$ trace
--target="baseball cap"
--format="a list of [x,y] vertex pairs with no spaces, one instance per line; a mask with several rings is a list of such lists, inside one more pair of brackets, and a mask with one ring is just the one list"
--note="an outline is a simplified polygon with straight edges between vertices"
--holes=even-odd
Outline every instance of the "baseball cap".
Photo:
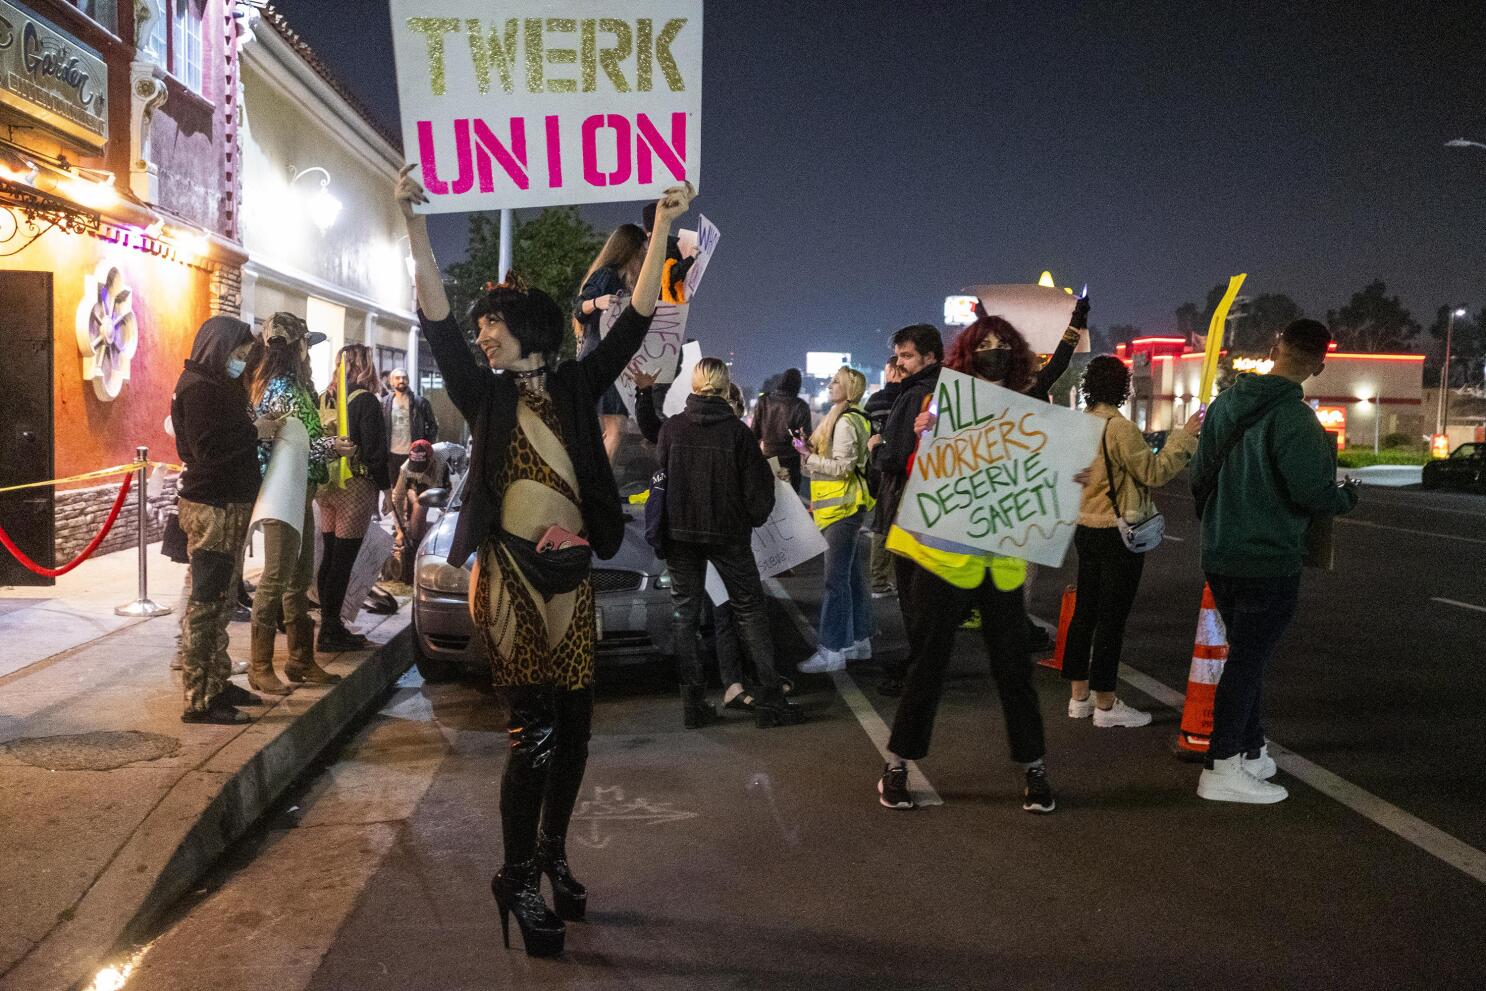
[[427,462],[432,458],[433,450],[432,444],[426,440],[419,440],[412,443],[409,449],[408,461],[420,464]]
[[303,319],[292,313],[285,311],[273,313],[265,322],[263,335],[265,343],[278,339],[284,339],[291,343],[295,343],[302,339],[306,340],[308,347],[320,344],[328,339],[325,334],[311,331]]

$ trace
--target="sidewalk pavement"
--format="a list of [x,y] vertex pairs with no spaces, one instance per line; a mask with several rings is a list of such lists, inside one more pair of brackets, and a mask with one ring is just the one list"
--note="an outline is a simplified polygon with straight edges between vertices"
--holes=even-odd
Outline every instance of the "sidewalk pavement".
[[[113,608],[136,598],[137,554],[131,549],[90,560],[51,588],[0,588],[0,851],[0,991],[62,991],[88,981],[113,950],[141,933],[207,872],[219,855],[246,831],[321,752],[382,696],[410,664],[409,604],[390,617],[361,615],[359,625],[375,646],[371,651],[320,657],[321,664],[345,678],[335,686],[297,689],[285,698],[266,697],[265,707],[246,709],[256,721],[235,727],[183,724],[180,675],[170,670],[179,612],[145,621],[113,616]],[[175,608],[185,570],[150,549],[150,598]],[[230,652],[235,661],[247,657],[248,626],[232,624]],[[278,665],[286,659],[284,637],[278,638]]]

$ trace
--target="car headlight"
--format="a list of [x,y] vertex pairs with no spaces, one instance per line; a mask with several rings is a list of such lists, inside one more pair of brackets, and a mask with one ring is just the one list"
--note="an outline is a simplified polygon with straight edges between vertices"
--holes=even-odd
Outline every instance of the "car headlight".
[[470,574],[465,569],[453,567],[443,560],[433,557],[427,557],[422,560],[417,571],[417,582],[420,587],[440,593],[464,595],[468,593]]
[[656,587],[660,589],[670,589],[672,586],[672,577],[667,569],[656,579]]

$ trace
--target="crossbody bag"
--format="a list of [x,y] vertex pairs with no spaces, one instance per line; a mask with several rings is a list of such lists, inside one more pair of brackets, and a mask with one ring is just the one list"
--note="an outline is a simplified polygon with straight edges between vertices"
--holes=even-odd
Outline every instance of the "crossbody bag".
[[1158,511],[1137,523],[1131,524],[1126,521],[1116,498],[1117,486],[1112,462],[1109,455],[1107,444],[1108,420],[1102,440],[1102,448],[1108,480],[1108,493],[1119,533],[1124,546],[1133,553],[1145,553],[1157,547],[1163,541],[1165,525],[1164,515]]

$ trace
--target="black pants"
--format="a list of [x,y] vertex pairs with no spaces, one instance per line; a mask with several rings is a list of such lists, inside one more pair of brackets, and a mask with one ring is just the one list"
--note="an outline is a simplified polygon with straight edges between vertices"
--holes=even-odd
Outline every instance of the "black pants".
[[709,562],[716,568],[727,591],[740,645],[753,666],[758,683],[749,688],[764,696],[777,693],[780,685],[774,662],[774,647],[768,625],[766,601],[750,541],[742,540],[724,544],[704,544],[673,540],[667,542],[666,562],[672,578],[672,594],[675,607],[673,646],[676,653],[680,679],[684,686],[703,685],[703,671],[697,647],[697,635],[705,590],[706,567]]
[[[912,645],[918,641],[915,635],[915,625],[920,613],[910,602],[910,595],[913,587],[914,573],[920,570],[910,559],[891,553],[893,563],[896,588],[896,594],[904,624],[907,642]],[[906,677],[913,654],[911,649],[909,655],[900,660],[882,662],[882,669],[886,678],[900,680]]]
[[1062,678],[1072,681],[1089,681],[1091,690],[1101,692],[1115,692],[1125,630],[1141,580],[1145,555],[1134,553],[1124,546],[1117,528],[1093,528],[1080,525],[1076,529],[1074,543],[1078,557],[1076,607],[1068,629],[1063,660]]
[[1262,721],[1262,685],[1264,670],[1297,609],[1300,576],[1239,578],[1208,574],[1207,579],[1220,615],[1226,627],[1229,652],[1214,698],[1213,729],[1206,764],[1231,757],[1241,752],[1256,755],[1265,742]]
[[408,454],[389,453],[388,458],[389,479],[395,486],[402,468],[408,459]]
[[539,828],[543,836],[560,844],[565,840],[586,767],[593,714],[593,693],[591,688],[572,691],[546,686],[521,686],[502,689],[511,710],[508,726],[509,756],[500,791],[503,847],[506,865],[530,861],[535,854]]
[[802,463],[800,455],[792,453],[777,455],[780,465],[789,475],[789,483],[792,490],[798,494],[801,493],[802,473]]
[[337,538],[333,532],[322,532],[322,559],[317,575],[317,579],[322,629],[333,631],[345,629],[341,614],[353,568],[364,540]]
[[[907,607],[917,614],[909,624],[910,654],[907,682],[895,716],[888,749],[905,760],[926,757],[956,630],[972,607],[981,609],[982,634],[989,656],[991,672],[1000,696],[1013,761],[1027,765],[1045,756],[1044,731],[1027,643],[1027,621],[1022,590],[998,591],[988,575],[980,587],[968,590],[951,585],[917,565],[910,565]],[[900,569],[900,594],[905,573]]]

